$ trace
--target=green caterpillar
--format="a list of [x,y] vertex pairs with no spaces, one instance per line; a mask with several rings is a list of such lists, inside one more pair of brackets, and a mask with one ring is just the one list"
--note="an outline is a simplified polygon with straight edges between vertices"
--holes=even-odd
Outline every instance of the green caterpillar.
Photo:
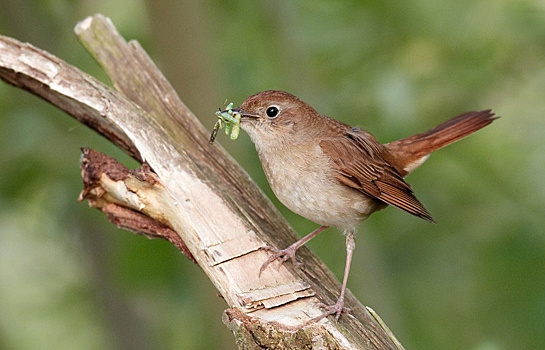
[[237,139],[240,131],[240,124],[241,114],[236,112],[232,112],[233,104],[232,102],[227,105],[223,111],[220,110],[215,113],[218,119],[214,126],[210,139],[210,143],[213,143],[217,136],[217,132],[221,129],[225,128],[226,135],[230,135],[230,139],[234,140]]

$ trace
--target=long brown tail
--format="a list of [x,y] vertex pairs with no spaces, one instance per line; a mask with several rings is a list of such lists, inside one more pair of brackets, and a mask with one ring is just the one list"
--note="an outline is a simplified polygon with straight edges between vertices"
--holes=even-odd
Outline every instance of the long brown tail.
[[461,139],[493,122],[497,118],[491,110],[486,110],[482,111],[475,111],[464,113],[425,132],[414,135],[407,138],[392,142],[385,145],[389,150],[393,158],[390,160],[400,173],[404,176],[411,172],[423,163],[427,158],[431,152],[446,146]]

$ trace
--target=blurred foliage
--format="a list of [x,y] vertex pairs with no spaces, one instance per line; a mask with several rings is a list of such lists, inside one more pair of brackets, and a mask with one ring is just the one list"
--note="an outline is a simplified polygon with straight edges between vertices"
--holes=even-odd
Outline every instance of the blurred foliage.
[[[213,112],[227,99],[240,103],[249,94],[268,89],[284,89],[296,94],[323,113],[369,130],[385,142],[421,131],[466,110],[492,108],[503,118],[464,141],[438,152],[408,180],[439,223],[433,226],[392,208],[373,215],[360,229],[349,287],[362,302],[374,308],[408,349],[541,349],[545,341],[545,217],[543,213],[545,148],[545,7],[542,1],[355,1],[163,1],[2,0],[0,32],[49,51],[107,83],[108,79],[75,39],[72,30],[77,22],[96,12],[110,17],[126,39],[139,39],[184,99],[210,129],[215,121]],[[115,229],[100,213],[76,202],[81,185],[78,163],[79,147],[86,146],[111,154],[130,166],[137,165],[114,147],[55,108],[21,90],[0,83],[0,349],[96,348],[135,349],[139,348],[235,349],[231,334],[220,321],[225,305],[203,273],[166,242],[149,240]],[[236,142],[218,138],[278,205],[302,235],[316,226],[289,212],[276,201],[269,190],[249,139],[244,135]],[[334,229],[309,244],[340,277],[344,263],[344,240]]]

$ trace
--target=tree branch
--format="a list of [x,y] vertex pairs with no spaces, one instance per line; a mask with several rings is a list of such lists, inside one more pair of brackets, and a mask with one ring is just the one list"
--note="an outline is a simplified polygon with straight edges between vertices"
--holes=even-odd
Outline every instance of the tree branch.
[[[164,192],[164,188],[146,163],[139,169],[132,171],[110,157],[91,149],[83,148],[82,153],[81,166],[83,183],[84,187],[78,199],[80,201],[87,200],[89,205],[103,211],[110,221],[119,227],[150,238],[162,238],[168,240],[193,262],[197,262],[179,235],[168,226],[168,222],[151,206],[146,203],[160,204],[162,203],[156,200],[150,201],[150,198],[156,198]],[[143,203],[141,198],[146,198],[147,202]]]
[[147,162],[158,178],[148,172],[140,177],[125,170],[118,170],[122,176],[112,176],[108,169],[97,175],[102,185],[94,192],[87,186],[81,195],[105,208],[112,204],[131,211],[127,220],[138,220],[131,213],[138,213],[157,222],[157,228],[146,231],[146,224],[132,226],[123,220],[117,223],[140,232],[166,237],[175,233],[187,248],[232,309],[225,312],[224,321],[234,333],[240,348],[274,347],[295,348],[311,347],[320,344],[329,348],[364,349],[399,349],[392,335],[348,292],[347,303],[352,312],[337,323],[326,318],[317,324],[299,328],[308,320],[323,313],[318,306],[319,302],[333,303],[341,286],[332,273],[305,247],[298,252],[305,266],[304,270],[286,264],[268,269],[258,278],[258,267],[267,259],[268,253],[259,248],[269,245],[285,247],[298,237],[270,202],[232,158],[219,145],[208,145],[209,134],[179,98],[173,89],[137,42],[125,42],[108,19],[98,15],[87,19],[77,25],[76,32],[82,42],[112,79],[115,91],[52,55],[10,38],[0,37],[0,77],[7,82],[42,97],[107,138],[137,160]]

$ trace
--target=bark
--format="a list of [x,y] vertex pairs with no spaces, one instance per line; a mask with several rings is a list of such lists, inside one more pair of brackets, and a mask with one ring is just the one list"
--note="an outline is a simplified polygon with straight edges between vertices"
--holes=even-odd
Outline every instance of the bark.
[[146,235],[166,238],[194,259],[208,276],[230,307],[223,315],[224,322],[233,332],[240,349],[268,348],[395,349],[402,347],[378,317],[371,313],[348,292],[347,305],[353,311],[336,322],[331,318],[303,327],[306,321],[321,314],[319,302],[334,303],[340,289],[338,280],[308,249],[303,248],[297,253],[305,269],[296,268],[290,264],[274,265],[258,277],[259,266],[267,259],[269,252],[259,249],[267,245],[285,247],[298,237],[275,208],[234,160],[217,144],[209,145],[209,133],[179,98],[171,86],[137,42],[125,42],[108,19],[98,14],[79,23],[75,30],[80,40],[110,77],[115,88],[111,88],[47,52],[9,38],[0,36],[0,78],[41,97],[101,134],[144,165],[138,172],[131,172],[112,159],[84,149],[82,168],[85,185],[81,197],[106,213],[111,220],[118,225]]

